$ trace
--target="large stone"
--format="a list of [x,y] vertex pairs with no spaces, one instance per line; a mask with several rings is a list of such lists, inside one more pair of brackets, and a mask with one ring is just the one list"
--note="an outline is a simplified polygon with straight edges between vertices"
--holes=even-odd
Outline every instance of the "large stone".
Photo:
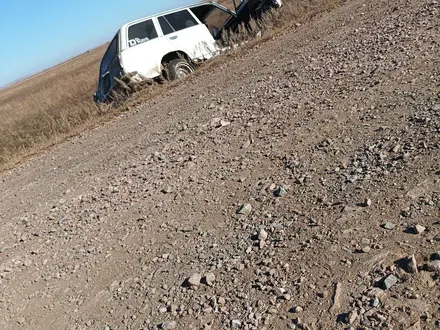
[[407,258],[406,269],[409,273],[418,273],[417,262],[414,255],[412,255]]
[[413,229],[414,233],[417,234],[422,234],[426,229],[426,227],[419,225],[415,225]]
[[252,208],[251,204],[244,204],[238,209],[237,214],[243,215],[247,215],[251,213],[252,209]]
[[187,281],[190,287],[192,287],[200,285],[200,284],[202,277],[200,274],[196,273],[189,278],[188,279]]
[[292,307],[289,311],[292,313],[300,313],[304,311],[304,309],[300,306],[296,306]]
[[390,222],[386,222],[383,226],[383,228],[388,230],[392,230],[397,226],[394,223]]
[[389,275],[383,279],[383,288],[386,290],[388,290],[397,283],[398,283],[399,279],[394,275]]
[[371,299],[370,302],[370,306],[376,308],[380,306],[380,299],[377,297],[375,297]]

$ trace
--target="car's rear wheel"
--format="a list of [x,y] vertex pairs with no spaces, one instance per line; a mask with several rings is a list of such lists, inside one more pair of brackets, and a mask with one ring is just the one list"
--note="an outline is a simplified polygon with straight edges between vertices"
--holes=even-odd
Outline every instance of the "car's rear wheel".
[[170,61],[168,65],[168,78],[171,80],[176,80],[181,79],[194,72],[194,66],[189,62],[185,59],[179,58],[180,59],[175,59]]

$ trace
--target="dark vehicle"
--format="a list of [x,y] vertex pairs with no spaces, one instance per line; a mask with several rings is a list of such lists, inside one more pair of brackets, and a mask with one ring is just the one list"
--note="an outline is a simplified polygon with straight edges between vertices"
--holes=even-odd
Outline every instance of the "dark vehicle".
[[224,29],[229,30],[236,31],[240,25],[244,25],[245,27],[249,28],[249,23],[251,19],[260,19],[264,13],[271,9],[278,8],[282,6],[282,0],[243,0],[237,7],[235,0],[234,0],[234,4],[236,8],[236,16],[225,24]]

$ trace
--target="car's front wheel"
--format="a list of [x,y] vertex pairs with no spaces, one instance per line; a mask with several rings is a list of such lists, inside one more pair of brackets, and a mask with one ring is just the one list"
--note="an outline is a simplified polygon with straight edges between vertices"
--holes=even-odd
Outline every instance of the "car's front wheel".
[[168,77],[170,80],[174,80],[181,79],[190,74],[194,72],[194,66],[189,62],[185,59],[181,58],[177,59],[175,59],[170,61],[168,65]]

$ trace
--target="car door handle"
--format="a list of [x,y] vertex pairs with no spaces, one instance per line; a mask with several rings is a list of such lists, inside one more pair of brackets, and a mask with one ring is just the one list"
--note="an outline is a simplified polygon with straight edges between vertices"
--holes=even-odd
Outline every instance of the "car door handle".
[[172,36],[174,37],[170,37],[169,40],[175,40],[179,37],[177,36]]

